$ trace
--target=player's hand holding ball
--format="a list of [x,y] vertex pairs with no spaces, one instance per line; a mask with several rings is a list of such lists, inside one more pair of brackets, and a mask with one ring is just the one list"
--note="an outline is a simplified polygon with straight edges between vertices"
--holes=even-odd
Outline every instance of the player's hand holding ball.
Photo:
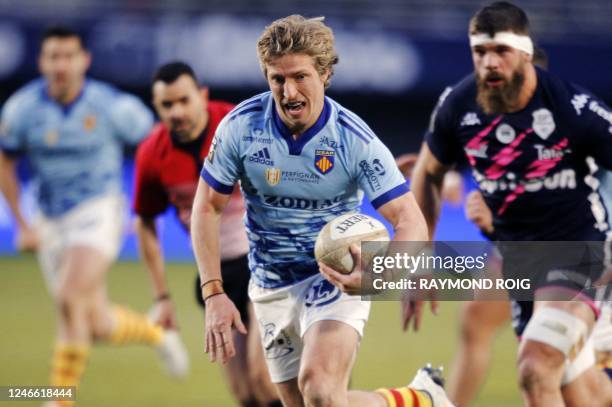
[[352,295],[358,295],[362,293],[362,280],[364,268],[369,264],[374,256],[380,251],[362,254],[360,244],[364,241],[372,241],[389,242],[389,235],[384,225],[372,217],[359,213],[352,212],[335,218],[325,225],[318,235],[315,245],[315,255],[321,272],[326,279],[346,293]]

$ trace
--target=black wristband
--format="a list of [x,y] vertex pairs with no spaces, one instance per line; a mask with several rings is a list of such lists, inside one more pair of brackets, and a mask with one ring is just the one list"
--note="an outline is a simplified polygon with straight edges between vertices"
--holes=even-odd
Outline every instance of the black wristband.
[[163,301],[168,300],[171,298],[169,293],[167,292],[165,292],[156,297],[155,302],[159,302]]

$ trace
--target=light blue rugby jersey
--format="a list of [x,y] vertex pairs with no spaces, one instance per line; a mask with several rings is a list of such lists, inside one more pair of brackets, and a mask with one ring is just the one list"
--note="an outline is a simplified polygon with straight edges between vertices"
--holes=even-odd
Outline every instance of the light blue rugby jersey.
[[149,109],[136,97],[119,91],[111,86],[88,78],[81,93],[76,100],[67,106],[60,105],[47,94],[45,79],[37,79],[26,85],[9,98],[3,108],[0,146],[8,155],[27,155],[32,165],[38,186],[38,195],[41,211],[48,217],[59,216],[86,200],[99,195],[121,191],[121,173],[124,144],[135,145],[147,135],[155,121]]
[[203,179],[218,192],[230,194],[236,181],[240,181],[247,208],[245,220],[250,245],[249,264],[254,282],[261,287],[274,288],[293,284],[317,273],[318,269],[314,256],[314,245],[318,232],[331,219],[346,212],[358,210],[364,191],[376,209],[409,190],[389,150],[360,118],[331,99],[326,97],[323,111],[317,122],[296,141],[278,116],[271,93],[266,92],[245,101],[228,114],[218,127],[212,147],[201,174]]

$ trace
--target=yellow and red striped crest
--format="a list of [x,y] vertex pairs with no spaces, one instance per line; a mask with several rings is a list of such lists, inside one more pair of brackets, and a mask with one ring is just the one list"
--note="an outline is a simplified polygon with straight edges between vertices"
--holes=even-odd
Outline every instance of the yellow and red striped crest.
[[281,172],[279,168],[266,168],[265,173],[265,177],[267,182],[270,186],[274,186],[278,184],[280,182],[281,176]]

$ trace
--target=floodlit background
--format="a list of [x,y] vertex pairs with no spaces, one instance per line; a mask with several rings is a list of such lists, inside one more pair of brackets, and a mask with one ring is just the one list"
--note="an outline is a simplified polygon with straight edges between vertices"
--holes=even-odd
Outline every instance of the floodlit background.
[[[456,82],[472,71],[466,32],[469,18],[485,2],[466,0],[261,0],[176,0],[171,2],[135,0],[0,0],[0,105],[18,88],[37,76],[36,60],[40,35],[48,24],[65,23],[82,31],[93,54],[92,78],[106,80],[149,101],[149,80],[156,66],[174,59],[183,59],[194,67],[202,83],[211,87],[211,97],[236,102],[267,89],[256,60],[255,43],[263,27],[276,18],[295,13],[311,16],[325,15],[335,33],[340,60],[328,94],[364,118],[396,154],[417,151],[434,102],[445,86]],[[78,396],[82,406],[221,406],[232,405],[217,367],[209,364],[203,355],[202,314],[194,303],[192,286],[195,273],[189,242],[169,212],[160,222],[166,257],[173,263],[167,268],[183,334],[192,357],[193,373],[185,383],[172,383],[162,375],[152,350],[137,348],[95,348]],[[12,243],[13,223],[5,203],[0,197],[0,339],[0,385],[37,385],[46,384],[54,330],[53,311],[34,258],[15,254]],[[609,104],[612,100],[612,2],[601,0],[536,0],[516,2],[530,15],[534,39],[550,56],[550,71],[592,90]],[[366,388],[407,384],[417,368],[428,361],[448,365],[455,348],[458,303],[442,303],[441,316],[427,318],[421,333],[402,335],[399,326],[399,306],[395,303],[375,303],[353,377],[353,387]],[[120,263],[110,273],[111,298],[144,311],[150,307],[150,285],[142,265],[138,263],[133,233],[128,225]],[[519,404],[514,359],[517,344],[508,326],[495,347],[494,364],[478,405],[514,406]],[[437,238],[451,240],[481,239],[476,230],[464,220],[462,209],[446,205]],[[27,214],[35,212],[28,166],[24,161],[19,170],[25,184],[23,202]],[[126,194],[130,194],[133,162],[126,151],[125,180]]]

